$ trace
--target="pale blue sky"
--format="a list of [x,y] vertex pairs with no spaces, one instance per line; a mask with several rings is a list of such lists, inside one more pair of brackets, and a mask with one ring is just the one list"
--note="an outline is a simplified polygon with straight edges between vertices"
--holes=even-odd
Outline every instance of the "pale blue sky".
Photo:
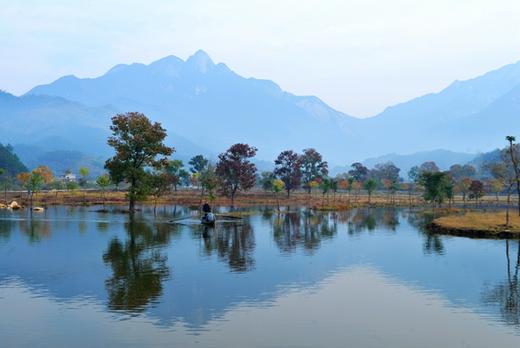
[[520,1],[516,0],[303,0],[266,0],[258,1],[236,0],[153,0],[143,1],[121,0],[87,1],[59,0],[0,0],[0,88],[16,94],[22,94],[35,85],[49,82],[63,75],[72,74],[82,77],[98,76],[117,63],[149,62],[171,54],[186,58],[198,49],[204,49],[216,62],[224,62],[240,75],[271,79],[292,93],[316,95],[339,110],[357,116],[366,116],[381,111],[384,107],[433,91],[438,91],[456,79],[466,79],[520,59]]

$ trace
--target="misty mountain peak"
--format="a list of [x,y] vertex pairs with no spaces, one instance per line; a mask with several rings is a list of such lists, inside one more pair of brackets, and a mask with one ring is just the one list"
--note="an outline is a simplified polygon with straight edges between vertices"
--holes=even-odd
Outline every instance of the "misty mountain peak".
[[187,59],[186,64],[189,66],[195,67],[198,72],[205,73],[216,65],[214,63],[208,54],[204,51],[203,50],[199,50],[196,52],[191,56]]

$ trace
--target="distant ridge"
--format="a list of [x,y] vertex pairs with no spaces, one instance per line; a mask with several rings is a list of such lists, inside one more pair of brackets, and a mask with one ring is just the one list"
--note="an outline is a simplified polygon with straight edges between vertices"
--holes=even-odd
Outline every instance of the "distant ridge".
[[315,147],[332,163],[342,165],[387,153],[409,153],[426,152],[441,148],[460,153],[478,153],[500,147],[506,134],[520,135],[520,63],[511,64],[466,81],[456,81],[439,93],[429,94],[388,108],[376,116],[366,119],[358,119],[335,110],[315,96],[296,96],[283,90],[272,81],[241,77],[222,63],[215,63],[206,52],[199,50],[186,60],[173,56],[168,56],[148,64],[137,63],[116,65],[102,76],[91,78],[63,77],[49,84],[35,87],[25,96],[54,96],[78,103],[87,108],[107,108],[120,111],[140,110],[163,124],[173,136],[183,138],[203,149],[211,149],[215,154],[236,142],[246,142],[259,147],[258,159],[271,161],[281,150]]

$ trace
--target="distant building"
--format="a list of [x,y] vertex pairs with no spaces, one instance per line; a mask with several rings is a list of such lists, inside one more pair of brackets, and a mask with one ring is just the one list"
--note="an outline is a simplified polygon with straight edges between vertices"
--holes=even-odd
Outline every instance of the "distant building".
[[58,178],[60,179],[58,180],[65,182],[77,182],[77,178],[75,174],[71,173],[66,173]]

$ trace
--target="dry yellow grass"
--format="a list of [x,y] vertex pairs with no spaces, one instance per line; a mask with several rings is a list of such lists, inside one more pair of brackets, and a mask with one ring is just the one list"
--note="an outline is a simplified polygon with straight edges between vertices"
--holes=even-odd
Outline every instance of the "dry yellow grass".
[[505,225],[506,219],[506,212],[500,212],[491,213],[485,212],[471,212],[461,215],[452,215],[440,217],[434,220],[433,226],[439,230],[454,234],[464,234],[484,237],[488,236],[505,237],[520,237],[520,218],[515,211],[510,211],[510,221],[508,226]]

